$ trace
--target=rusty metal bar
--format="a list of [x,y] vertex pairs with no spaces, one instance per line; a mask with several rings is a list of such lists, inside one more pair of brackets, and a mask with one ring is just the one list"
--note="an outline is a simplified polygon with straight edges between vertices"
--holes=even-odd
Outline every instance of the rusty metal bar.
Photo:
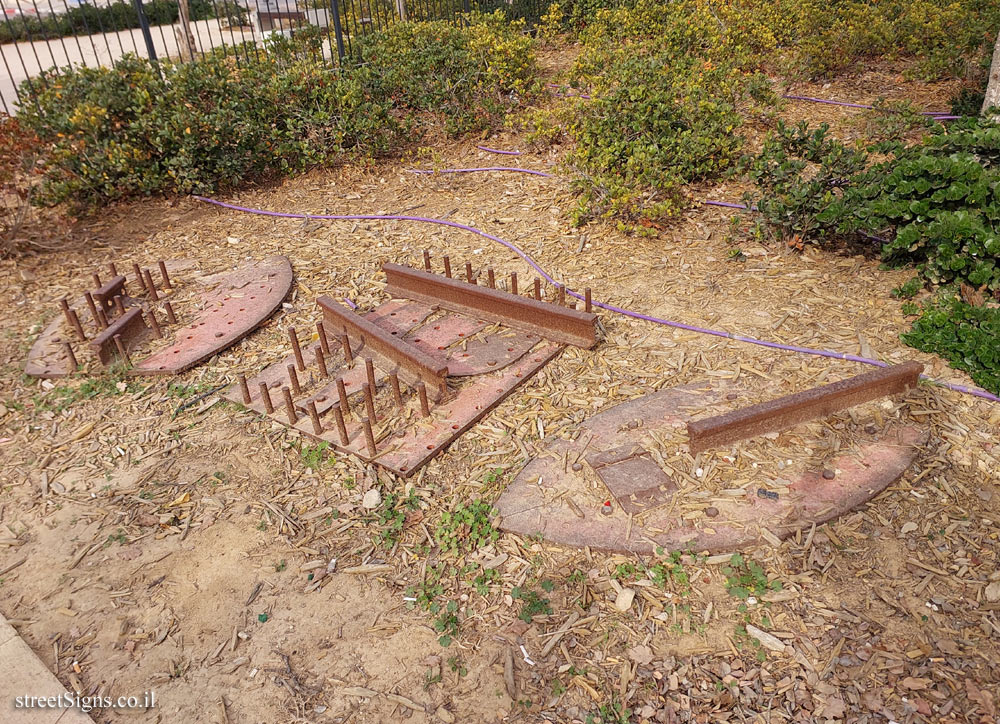
[[108,265],[109,276],[113,278],[113,277],[118,276],[116,264],[114,262],[110,262]]
[[347,431],[343,413],[340,408],[335,406],[333,410],[341,444],[346,446],[349,441],[349,437]]
[[157,262],[163,285],[165,289],[173,289],[172,284],[169,278],[166,266],[164,261],[161,260]]
[[587,313],[591,313],[592,309],[592,299],[591,290],[588,286],[584,291],[585,309],[583,310]]
[[139,266],[136,262],[132,264],[133,275],[135,276],[135,280],[136,288],[133,293],[136,294],[140,294],[139,289],[145,287],[145,281],[142,274]]
[[152,279],[151,272],[147,269],[143,269],[142,272],[143,276],[143,280],[150,297],[153,301],[158,301],[159,297]]
[[129,310],[123,315],[119,317],[91,341],[91,347],[96,353],[101,363],[106,365],[110,360],[115,345],[114,338],[120,335],[123,342],[130,342],[142,336],[148,329],[144,321],[141,310],[137,307]]
[[721,415],[689,422],[687,426],[691,453],[696,454],[708,448],[727,444],[758,435],[785,430],[803,422],[830,414],[877,398],[900,393],[917,385],[919,376],[923,370],[923,365],[915,361],[888,367]]
[[97,308],[98,320],[98,327],[102,329],[106,329],[110,324],[109,318],[103,308]]
[[423,257],[424,269],[429,272],[431,271],[431,262],[430,255],[429,251],[425,249],[423,252]]
[[421,409],[421,414],[425,417],[429,416],[430,414],[426,385],[421,382],[416,385]]
[[[342,330],[345,334],[350,330],[363,341],[371,355],[382,361],[384,368],[399,368],[399,372],[409,384],[424,381],[430,388],[430,392],[435,401],[443,398],[447,392],[447,366],[406,342],[394,336],[382,328],[324,296],[316,301],[323,311],[325,323]],[[425,276],[427,272],[417,272]]]
[[154,310],[151,307],[148,311],[151,325],[153,330],[154,336],[158,339],[162,338],[163,334]]
[[265,410],[269,414],[273,414],[274,410],[273,403],[270,396],[268,387],[265,382],[259,382],[259,388],[260,394]]
[[100,287],[95,288],[92,295],[94,300],[106,311],[111,311],[114,304],[114,297],[124,295],[125,276],[116,276]]
[[250,405],[252,399],[245,374],[239,374],[239,382],[242,394],[243,404],[246,405]]
[[451,270],[450,259],[446,254],[443,258],[444,268],[446,277],[451,278],[452,274]]
[[376,383],[374,365],[370,358],[366,358],[365,361],[366,375],[367,381],[372,390],[376,390]]
[[362,390],[367,414],[370,420],[375,420],[376,418],[374,404],[373,389],[367,382],[362,384]]
[[469,284],[395,264],[383,265],[387,280],[386,292],[392,296],[413,299],[478,318],[496,322],[537,334],[552,341],[589,348],[597,344],[596,315],[553,305],[482,286]]
[[518,293],[517,272],[511,272],[510,277],[510,294],[517,295]]
[[295,367],[293,364],[288,364],[286,367],[289,380],[293,393],[297,396],[301,395],[301,389]]
[[340,334],[340,339],[346,362],[349,366],[353,361],[353,354],[348,335],[345,333]]
[[322,352],[325,355],[330,355],[329,341],[326,334],[324,325],[323,325],[322,321],[317,321],[316,326],[317,332]]
[[79,367],[79,363],[75,355],[72,345],[68,342],[64,342],[63,346],[72,366],[72,371],[75,372]]
[[290,389],[286,386],[282,386],[282,393],[285,405],[286,414],[291,425],[295,425],[298,418],[295,408]]
[[95,289],[99,289],[103,286],[99,275],[96,271],[92,274],[92,278],[94,285]]
[[314,401],[309,401],[307,407],[308,413],[311,419],[314,433],[318,435],[322,434],[323,429],[316,406]]
[[389,373],[389,377],[395,404],[399,407],[401,407],[403,403],[399,380],[397,373],[394,371]]
[[93,296],[89,291],[84,293],[85,299],[93,319],[97,328],[102,328],[102,325]]
[[172,304],[167,300],[164,304],[164,308],[169,324],[177,324],[177,318],[173,309]]
[[124,303],[124,298],[120,295],[114,296],[114,302],[115,308],[119,316],[123,315],[126,310]]
[[320,370],[322,376],[325,378],[329,377],[329,372],[326,363],[325,355],[322,346],[315,348],[315,357],[318,369]]
[[471,284],[476,284],[473,269],[471,262],[466,262],[465,266],[466,276],[466,281]]
[[121,334],[115,334],[113,337],[113,342],[119,356],[126,364],[131,365],[131,360],[123,342]]
[[494,289],[496,288],[495,275],[493,268],[489,267],[487,270],[487,284],[489,288]]
[[[81,341],[85,341],[87,338],[78,317],[70,307],[66,298],[59,299],[60,307],[65,317],[67,323]],[[95,320],[100,327],[99,320],[95,314]]]
[[297,334],[294,326],[288,327],[288,335],[291,343],[298,368],[300,371],[304,371],[306,367]]
[[366,418],[362,421],[363,424],[367,447],[369,456],[375,457],[377,450],[374,437],[371,420]]
[[338,378],[336,381],[336,385],[339,398],[339,407],[343,412],[343,414],[350,414],[350,407],[345,385],[342,378]]
[[540,279],[536,277],[533,284],[534,292],[534,298],[537,302],[542,300],[541,288],[541,284]]

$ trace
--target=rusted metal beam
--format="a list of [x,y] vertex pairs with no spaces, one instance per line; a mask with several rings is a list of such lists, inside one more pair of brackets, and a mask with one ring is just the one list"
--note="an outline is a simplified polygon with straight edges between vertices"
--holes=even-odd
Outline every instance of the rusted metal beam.
[[500,323],[535,334],[556,342],[589,348],[596,344],[596,315],[550,304],[483,286],[464,282],[395,264],[387,263],[383,267],[387,280],[386,292],[395,297],[412,299],[482,319]]
[[900,393],[917,385],[919,376],[923,370],[923,365],[916,362],[908,362],[903,364],[884,368],[820,387],[808,390],[721,415],[689,422],[687,426],[691,454],[696,454],[709,448],[724,445],[744,439],[768,433],[781,431],[812,419],[829,415],[841,410],[878,398]]
[[426,385],[430,394],[435,401],[443,399],[447,393],[446,381],[448,372],[447,366],[370,321],[335,302],[331,298],[324,296],[317,299],[317,303],[323,312],[325,326],[332,329],[339,330],[363,340],[364,348],[373,355],[384,369],[391,370],[396,367],[403,380],[414,386],[421,381]]
[[92,340],[90,344],[102,364],[107,365],[111,360],[116,351],[115,337],[120,336],[124,349],[150,332],[143,319],[141,309],[134,307],[118,318]]
[[124,285],[126,280],[124,276],[119,275],[113,278],[99,288],[92,292],[93,299],[103,308],[106,313],[110,313],[114,308],[114,297],[124,294]]

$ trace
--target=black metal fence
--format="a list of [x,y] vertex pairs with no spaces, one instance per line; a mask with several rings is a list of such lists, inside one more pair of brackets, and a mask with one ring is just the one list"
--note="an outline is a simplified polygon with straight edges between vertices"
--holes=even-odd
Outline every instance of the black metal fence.
[[35,91],[32,81],[49,68],[110,66],[129,52],[153,60],[194,58],[221,50],[248,57],[249,48],[260,49],[273,34],[289,35],[309,26],[322,30],[324,55],[333,65],[353,50],[357,37],[381,30],[401,20],[452,19],[473,9],[488,12],[502,8],[510,17],[537,20],[550,0],[1,0],[5,15],[0,24],[0,105],[9,115]]

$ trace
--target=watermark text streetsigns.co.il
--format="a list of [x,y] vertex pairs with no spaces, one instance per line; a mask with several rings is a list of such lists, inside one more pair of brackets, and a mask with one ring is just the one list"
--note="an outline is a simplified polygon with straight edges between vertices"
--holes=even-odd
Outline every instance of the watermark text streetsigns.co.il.
[[82,696],[66,692],[60,695],[44,696],[33,696],[27,695],[14,697],[14,709],[60,709],[75,708],[85,713],[97,709],[148,709],[156,707],[156,696],[154,691],[147,691],[141,696],[121,696],[117,697],[103,696]]

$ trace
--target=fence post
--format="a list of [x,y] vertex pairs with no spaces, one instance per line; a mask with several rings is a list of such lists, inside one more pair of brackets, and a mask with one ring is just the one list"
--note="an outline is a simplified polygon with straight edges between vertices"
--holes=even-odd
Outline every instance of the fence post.
[[341,61],[345,55],[343,33],[339,9],[339,4],[338,0],[330,0],[330,6],[331,10],[338,56]]
[[399,20],[404,22],[408,20],[406,4],[406,0],[395,0],[396,4],[397,12]]
[[148,20],[145,14],[142,0],[132,0],[135,7],[149,58],[150,62],[157,63],[157,58]]

